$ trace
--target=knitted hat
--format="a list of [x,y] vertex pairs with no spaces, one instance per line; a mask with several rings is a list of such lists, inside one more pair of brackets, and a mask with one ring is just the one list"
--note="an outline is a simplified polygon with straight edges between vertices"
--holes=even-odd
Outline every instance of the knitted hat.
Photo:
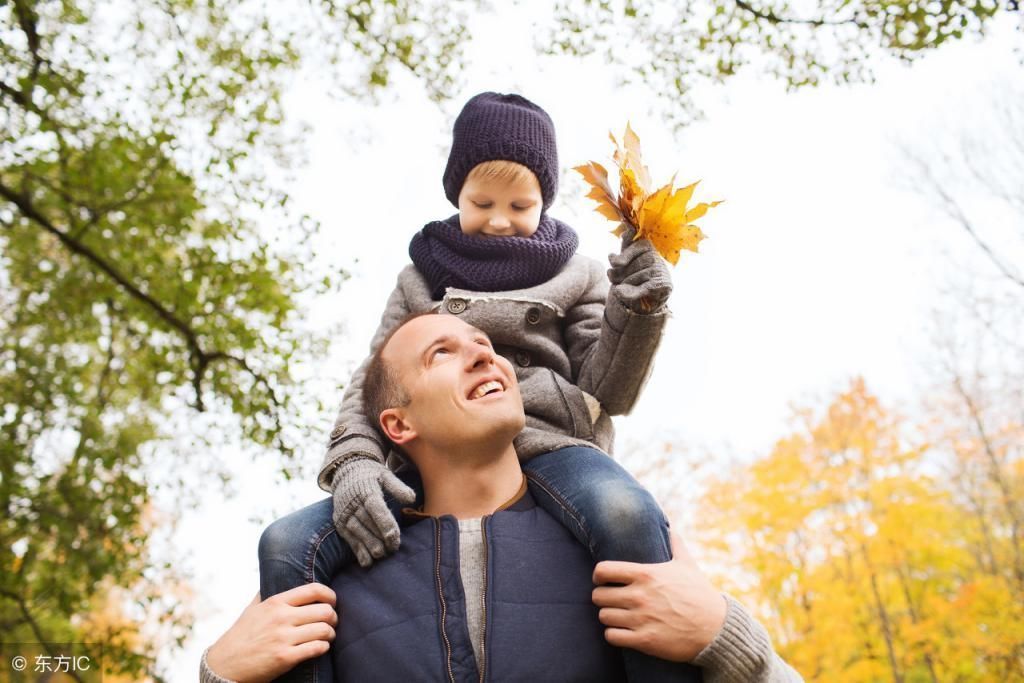
[[468,101],[455,121],[452,147],[443,178],[443,184],[447,198],[457,207],[459,194],[469,172],[479,163],[495,160],[509,160],[526,166],[537,176],[541,189],[544,211],[550,207],[557,192],[558,178],[558,160],[553,122],[544,110],[520,95],[485,92],[475,96]]

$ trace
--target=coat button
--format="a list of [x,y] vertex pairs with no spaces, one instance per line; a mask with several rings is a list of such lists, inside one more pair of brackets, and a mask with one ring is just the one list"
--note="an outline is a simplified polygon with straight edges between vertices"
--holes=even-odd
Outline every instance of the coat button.
[[344,426],[338,426],[333,429],[330,434],[330,439],[334,440],[338,438],[344,434],[347,428]]
[[467,305],[465,301],[461,299],[452,299],[447,302],[447,308],[448,312],[454,314],[459,314],[466,310]]
[[540,308],[532,307],[527,310],[526,319],[529,324],[535,325],[540,322],[541,316]]
[[531,361],[531,358],[529,353],[525,351],[517,351],[515,355],[515,360],[518,365],[522,367],[526,367],[530,365]]

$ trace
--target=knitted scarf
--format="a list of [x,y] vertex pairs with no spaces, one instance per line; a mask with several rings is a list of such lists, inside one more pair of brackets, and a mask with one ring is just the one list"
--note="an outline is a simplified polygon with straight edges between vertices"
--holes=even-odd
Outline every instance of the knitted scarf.
[[528,288],[549,280],[568,262],[578,247],[578,237],[573,228],[543,213],[537,230],[531,237],[467,235],[461,231],[458,213],[447,219],[428,223],[412,237],[409,247],[410,258],[430,285],[432,299],[441,300],[448,286],[469,290],[491,292]]

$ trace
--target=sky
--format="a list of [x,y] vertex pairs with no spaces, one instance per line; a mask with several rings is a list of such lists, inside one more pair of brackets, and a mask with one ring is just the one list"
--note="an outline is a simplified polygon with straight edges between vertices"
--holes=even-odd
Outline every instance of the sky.
[[[352,274],[339,291],[316,301],[309,315],[326,327],[343,324],[320,373],[341,385],[363,357],[399,270],[408,262],[407,241],[425,222],[454,214],[440,187],[453,117],[468,97],[485,90],[521,93],[548,110],[555,124],[563,173],[558,199],[548,213],[571,224],[580,235],[580,252],[602,261],[618,246],[610,223],[594,212],[582,181],[568,168],[590,160],[610,162],[609,130],[619,136],[630,121],[656,184],[678,172],[679,184],[701,179],[696,200],[726,199],[700,223],[708,237],[697,254],[685,253],[673,273],[672,312],[650,382],[631,416],[616,418],[619,444],[672,440],[714,457],[748,459],[763,455],[787,430],[794,405],[820,405],[858,375],[887,403],[911,402],[927,385],[928,328],[950,249],[967,251],[972,247],[918,190],[899,151],[900,143],[924,149],[967,126],[971,102],[984,101],[994,65],[1013,65],[1013,26],[1001,24],[987,40],[946,46],[910,67],[894,63],[879,66],[877,83],[788,93],[773,80],[752,73],[701,94],[706,118],[675,135],[648,110],[649,92],[617,87],[610,73],[596,61],[534,57],[528,16],[487,13],[473,19],[463,93],[443,109],[429,101],[415,82],[401,77],[379,105],[338,101],[327,97],[325,84],[310,73],[297,81],[287,100],[287,114],[309,120],[308,159],[290,190],[297,207],[322,223],[318,254]],[[238,495],[226,501],[211,501],[182,520],[175,540],[196,587],[197,623],[185,650],[163,660],[173,681],[194,681],[200,653],[230,625],[257,590],[256,542],[269,520],[324,497],[314,481],[321,450],[316,444],[306,478],[269,488],[273,464],[229,456]]]

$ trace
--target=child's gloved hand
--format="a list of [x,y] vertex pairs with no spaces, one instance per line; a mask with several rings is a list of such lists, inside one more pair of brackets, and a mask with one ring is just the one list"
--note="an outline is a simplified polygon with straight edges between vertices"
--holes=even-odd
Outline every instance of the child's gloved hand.
[[660,255],[648,239],[634,240],[635,230],[630,227],[623,233],[621,254],[609,254],[609,261],[612,267],[608,271],[608,277],[613,285],[612,289],[621,301],[633,312],[648,313],[660,307],[667,301],[672,290],[671,276],[668,264]]
[[417,494],[375,458],[356,456],[342,462],[338,467],[333,479],[333,519],[337,532],[351,547],[361,567],[369,567],[375,559],[379,559],[397,550],[400,544],[400,532],[397,523],[384,498],[385,490],[401,503],[412,504]]

